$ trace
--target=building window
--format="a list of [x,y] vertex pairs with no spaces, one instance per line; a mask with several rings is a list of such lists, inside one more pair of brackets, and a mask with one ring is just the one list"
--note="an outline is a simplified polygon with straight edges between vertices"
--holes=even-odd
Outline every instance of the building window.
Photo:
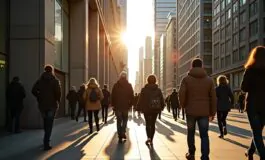
[[228,19],[232,18],[231,17],[231,9],[229,9],[226,13],[227,20]]
[[226,45],[225,50],[226,48],[226,53],[227,53],[231,50],[232,46],[231,40],[227,40],[229,41],[226,41]]
[[231,36],[231,24],[229,23],[226,27],[226,37]]
[[241,13],[240,14],[240,24],[244,24],[246,22],[247,16],[246,12],[245,11]]
[[231,55],[227,55],[225,58],[225,66],[228,67],[231,65]]
[[233,46],[236,46],[238,43],[238,34],[234,34],[233,37]]
[[225,15],[222,15],[221,18],[221,25],[224,24],[225,24]]
[[221,3],[221,10],[224,10],[225,8],[225,0],[222,0]]
[[225,57],[221,58],[221,68],[224,68],[225,66],[225,58],[223,58]]
[[220,24],[220,17],[218,17],[216,21],[216,25],[219,26]]
[[220,36],[219,35],[219,31],[216,31],[214,34],[214,42],[220,41],[219,40]]
[[214,69],[217,70],[219,69],[219,57],[218,57],[214,59]]
[[225,31],[224,27],[221,31],[221,40],[224,39],[225,39]]
[[225,54],[225,43],[221,44],[221,53],[222,55]]
[[247,47],[243,46],[239,48],[239,61],[242,61],[246,59],[246,48]]
[[244,28],[240,30],[239,35],[239,40],[240,42],[244,41],[246,37],[245,28]]
[[250,43],[249,48],[250,51],[258,45],[258,41],[254,41]]
[[214,45],[214,57],[218,57],[219,55],[219,44],[215,44],[217,45]]
[[238,1],[236,1],[233,5],[233,13],[237,12],[238,10]]
[[239,22],[238,24],[238,17],[234,17],[233,22],[233,30],[237,30],[238,26]]
[[253,16],[256,15],[258,8],[257,10],[258,5],[257,7],[258,3],[257,5],[257,0],[255,1],[254,2],[250,4],[249,10],[249,14],[251,18]]
[[231,0],[226,0],[226,5],[229,5],[231,2]]
[[233,57],[232,58],[233,62],[238,62],[239,58],[238,50],[234,50],[236,51],[233,51]]
[[240,6],[244,6],[242,5],[246,4],[246,0],[240,0]]
[[256,36],[258,32],[258,21],[256,20],[250,24],[250,37]]

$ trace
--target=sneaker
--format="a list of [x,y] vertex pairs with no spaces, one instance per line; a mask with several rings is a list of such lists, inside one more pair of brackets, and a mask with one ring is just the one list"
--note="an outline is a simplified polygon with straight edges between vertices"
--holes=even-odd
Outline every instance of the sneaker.
[[147,146],[149,145],[151,141],[150,138],[148,138],[145,143]]
[[225,126],[223,130],[224,130],[224,135],[227,135],[227,130]]
[[45,146],[44,147],[44,151],[47,151],[52,149],[53,148],[49,145]]
[[93,130],[90,130],[89,134],[92,134],[93,132]]
[[187,160],[195,160],[195,156],[189,153],[185,153],[187,154],[185,156]]

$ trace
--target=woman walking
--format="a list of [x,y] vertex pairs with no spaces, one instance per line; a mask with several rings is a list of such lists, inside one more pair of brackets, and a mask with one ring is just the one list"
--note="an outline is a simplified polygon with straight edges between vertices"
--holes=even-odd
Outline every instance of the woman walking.
[[151,146],[153,145],[153,140],[155,132],[155,125],[158,114],[162,111],[165,105],[164,103],[164,99],[162,94],[161,89],[159,89],[157,84],[156,83],[156,79],[155,75],[149,75],[147,79],[147,83],[144,88],[142,88],[141,92],[137,106],[138,106],[140,111],[144,113],[144,117],[146,122],[146,130],[147,138],[146,145]]
[[99,111],[101,108],[101,101],[104,97],[102,92],[100,88],[99,87],[97,80],[94,78],[90,78],[89,82],[88,83],[86,91],[84,93],[83,97],[85,101],[85,107],[87,111],[88,115],[88,120],[90,131],[89,133],[92,134],[93,132],[93,115],[94,113],[94,117],[96,125],[97,131],[99,131],[99,119],[98,115]]
[[68,93],[66,98],[67,98],[69,105],[70,112],[71,118],[71,120],[74,120],[75,116],[76,105],[78,101],[78,97],[76,89],[75,85],[74,87],[73,85]]
[[247,61],[245,65],[245,71],[241,87],[242,90],[247,93],[246,96],[246,110],[253,135],[252,141],[251,145],[246,154],[249,160],[253,160],[253,155],[257,149],[261,160],[265,160],[265,149],[263,140],[262,133],[265,123],[265,102],[264,98],[265,92],[265,46],[258,46],[252,50]]
[[222,75],[220,75],[217,79],[217,84],[218,86],[216,87],[217,105],[217,117],[220,134],[219,138],[223,138],[227,133],[226,120],[228,113],[231,109],[232,106],[234,102],[234,98],[231,89],[228,84],[229,83],[226,76]]
[[76,121],[78,122],[81,111],[83,111],[84,115],[83,114],[84,118],[84,122],[87,122],[86,118],[87,116],[85,106],[85,100],[83,99],[83,95],[86,90],[86,85],[84,84],[82,85],[81,85],[77,93],[78,95],[78,111],[76,117]]

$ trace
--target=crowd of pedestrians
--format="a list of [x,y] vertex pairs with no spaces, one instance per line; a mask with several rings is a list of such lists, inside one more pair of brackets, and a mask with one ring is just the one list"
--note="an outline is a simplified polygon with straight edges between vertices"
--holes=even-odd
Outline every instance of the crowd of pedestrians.
[[[196,123],[198,125],[201,141],[201,160],[209,160],[210,144],[208,132],[209,128],[209,123],[214,120],[216,113],[220,133],[219,138],[223,138],[228,134],[226,118],[234,104],[234,97],[227,78],[225,75],[220,75],[216,81],[216,87],[214,80],[208,76],[205,70],[201,59],[197,58],[191,62],[191,68],[186,77],[183,78],[179,90],[175,89],[164,99],[162,92],[157,83],[156,75],[149,75],[146,82],[140,93],[134,93],[132,86],[128,81],[126,72],[121,73],[118,80],[114,85],[111,92],[108,90],[108,86],[104,85],[102,89],[95,78],[90,78],[88,82],[81,85],[78,91],[75,86],[72,86],[66,97],[69,103],[69,111],[71,119],[78,122],[81,112],[83,112],[84,118],[84,122],[88,121],[89,130],[88,134],[93,134],[93,116],[95,122],[96,130],[100,131],[99,119],[98,115],[101,109],[103,123],[108,123],[109,107],[113,107],[112,108],[117,120],[117,126],[118,142],[123,143],[127,140],[126,131],[129,111],[133,108],[133,115],[137,112],[138,116],[144,115],[147,139],[145,143],[149,147],[153,147],[153,140],[155,133],[155,126],[157,118],[161,119],[161,113],[166,106],[168,112],[172,112],[172,117],[176,122],[180,116],[181,110],[183,121],[186,117],[187,129],[187,137],[188,151],[185,156],[189,160],[194,160],[196,148],[195,143],[195,138]],[[264,99],[265,91],[265,47],[259,46],[251,51],[248,59],[245,65],[245,72],[241,86],[241,90],[237,103],[239,112],[246,111],[253,135],[250,147],[245,154],[249,160],[253,160],[253,154],[257,151],[261,160],[265,160],[265,150],[262,133],[265,123],[265,103]],[[32,93],[36,98],[40,112],[43,118],[44,136],[43,140],[44,150],[51,150],[50,139],[53,127],[53,123],[61,98],[61,88],[60,81],[55,77],[53,65],[46,65],[43,73],[33,86]],[[7,88],[6,94],[7,100],[7,105],[11,116],[11,120],[7,130],[10,132],[20,133],[19,120],[20,115],[23,109],[23,100],[26,96],[24,88],[20,82],[19,77],[14,77],[12,81]],[[75,112],[78,104],[78,111]]]

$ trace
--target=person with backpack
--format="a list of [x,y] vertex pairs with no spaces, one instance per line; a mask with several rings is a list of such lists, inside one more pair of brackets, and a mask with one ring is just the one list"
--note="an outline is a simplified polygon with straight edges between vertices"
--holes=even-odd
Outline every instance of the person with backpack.
[[232,91],[228,84],[229,83],[226,76],[224,75],[219,75],[217,79],[217,84],[218,86],[216,87],[217,105],[217,117],[220,134],[219,138],[223,138],[225,134],[226,135],[227,135],[226,118],[234,102],[234,98],[232,92]]
[[[14,129],[15,134],[16,133],[20,133],[21,132],[20,127],[20,116],[23,109],[24,108],[23,101],[26,96],[24,87],[23,86],[20,82],[19,77],[14,77],[11,83],[8,85],[6,93],[7,105],[8,111],[10,111],[11,118],[10,122],[8,126],[8,132],[13,132],[13,127],[16,127]],[[13,122],[15,122],[15,126],[13,124]]]
[[174,88],[172,93],[169,98],[169,99],[171,106],[174,120],[177,121],[178,115],[179,115],[178,112],[180,105],[179,106],[179,101],[178,94],[175,88]]
[[155,132],[155,125],[158,115],[163,109],[165,105],[163,95],[161,90],[156,83],[156,76],[154,75],[149,75],[147,79],[147,84],[141,90],[141,92],[137,106],[138,106],[140,111],[143,112],[146,123],[146,132],[147,136],[146,145],[152,147],[153,145],[153,140]]
[[66,97],[68,101],[69,105],[71,120],[74,120],[75,119],[75,115],[76,107],[78,100],[78,93],[77,95],[76,87],[74,86],[72,86]]
[[189,160],[195,160],[195,153],[196,149],[195,144],[195,138],[196,122],[198,125],[200,134],[201,142],[201,154],[202,152],[201,160],[209,160],[210,146],[209,138],[208,134],[209,126],[209,122],[213,120],[216,113],[216,104],[217,102],[215,88],[213,80],[208,76],[206,72],[203,68],[203,63],[201,59],[197,58],[192,61],[192,67],[189,72],[187,76],[182,79],[180,88],[179,93],[179,99],[181,107],[185,108],[186,114],[187,126],[188,134],[187,132],[188,153],[186,153],[186,158]]
[[127,77],[127,73],[123,71],[124,72],[121,72],[119,79],[114,85],[112,90],[111,103],[115,112],[115,113],[117,120],[117,129],[119,141],[119,143],[122,143],[124,139],[125,141],[126,139],[126,132],[128,117],[129,110],[130,110],[133,104],[134,93],[133,90],[132,85],[128,82]]
[[248,118],[252,132],[252,140],[251,144],[249,148],[245,154],[249,160],[253,160],[253,156],[257,148],[257,150],[261,160],[265,160],[265,148],[263,135],[262,135],[265,124],[265,98],[264,100],[265,91],[265,46],[257,46],[250,52],[249,57],[245,65],[244,64],[245,70],[241,87],[242,91],[246,93],[246,110]]
[[46,65],[44,69],[45,70],[44,72],[34,85],[32,89],[32,93],[36,98],[38,102],[40,112],[41,112],[43,120],[44,130],[44,137],[43,141],[44,145],[44,150],[48,150],[52,149],[52,148],[49,143],[50,141],[50,137],[52,132],[54,117],[55,119],[55,114],[59,106],[60,101],[61,97],[61,87],[60,82],[56,77],[54,73],[54,67],[50,65]]
[[81,114],[81,111],[83,111],[84,117],[84,122],[87,122],[87,115],[85,107],[85,100],[83,99],[83,95],[86,89],[86,85],[84,84],[80,86],[80,88],[77,93],[78,97],[78,111],[76,117],[76,121],[78,122],[80,114]]
[[91,134],[93,133],[93,118],[92,116],[94,115],[95,122],[96,124],[96,128],[98,132],[100,130],[99,123],[99,119],[98,115],[99,111],[102,107],[101,106],[101,99],[102,101],[104,97],[102,92],[96,79],[91,77],[87,85],[87,88],[83,96],[83,97],[85,101],[85,107],[87,111],[88,115],[88,120],[90,132],[88,133]]
[[102,120],[106,125],[107,121],[108,115],[108,110],[110,103],[110,97],[111,95],[107,88],[107,85],[105,84],[103,89],[102,90],[104,98],[103,99],[101,102],[102,108]]

